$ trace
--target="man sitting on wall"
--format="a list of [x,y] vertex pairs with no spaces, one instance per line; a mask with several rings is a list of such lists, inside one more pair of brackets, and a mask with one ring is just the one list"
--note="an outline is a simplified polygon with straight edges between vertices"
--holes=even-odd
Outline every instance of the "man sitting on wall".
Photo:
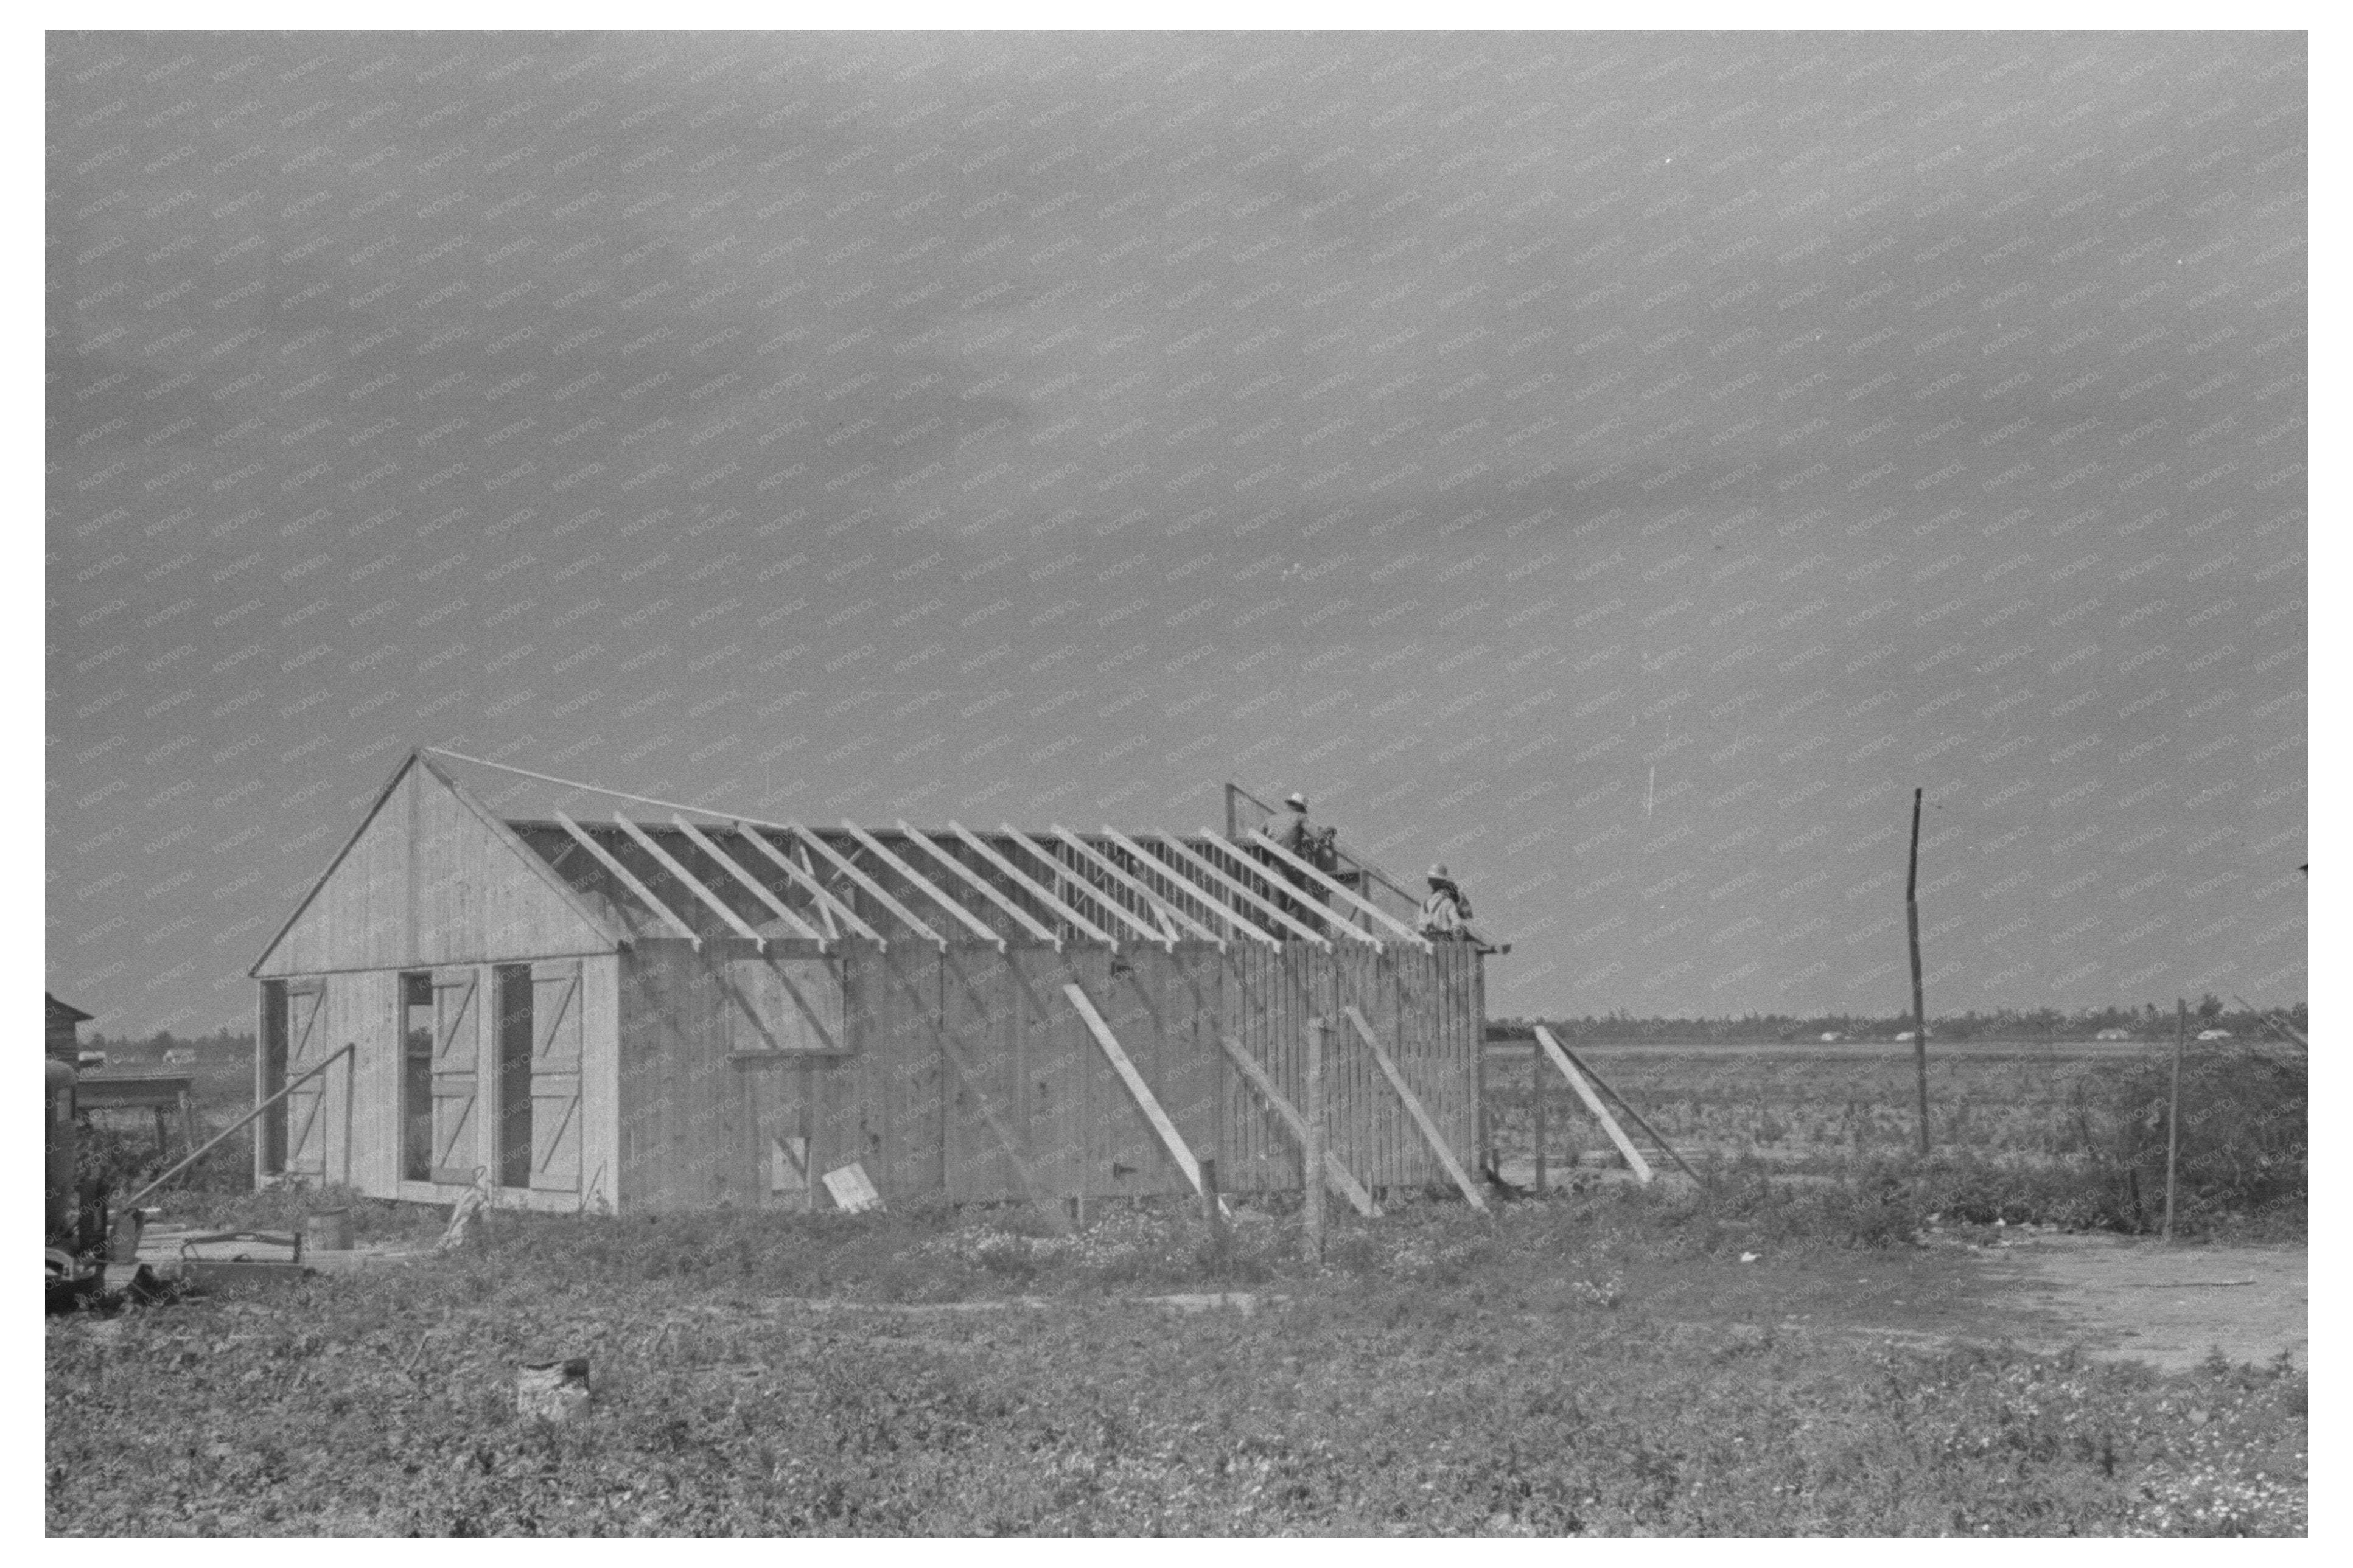
[[1420,906],[1419,930],[1422,935],[1434,941],[1474,941],[1468,924],[1472,912],[1470,902],[1451,879],[1447,867],[1440,863],[1430,866],[1427,878],[1430,889]]
[[1427,877],[1430,890],[1420,906],[1419,932],[1431,941],[1447,941],[1474,943],[1481,954],[1509,953],[1511,943],[1491,944],[1481,939],[1469,924],[1472,912],[1471,902],[1452,879],[1445,864],[1432,864]]

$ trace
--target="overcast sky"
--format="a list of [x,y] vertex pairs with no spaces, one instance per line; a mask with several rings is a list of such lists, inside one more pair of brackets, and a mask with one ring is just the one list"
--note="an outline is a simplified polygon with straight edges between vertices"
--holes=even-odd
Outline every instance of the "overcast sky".
[[1219,819],[1221,782],[1309,792],[1320,816],[1401,871],[1447,859],[1511,954],[1490,963],[1493,1014],[1891,1011],[1909,1005],[1902,899],[1912,788],[1927,789],[1921,912],[1932,1012],[2306,994],[2306,51],[2295,35],[51,36],[47,78],[47,984],[117,1033],[250,1020],[249,966],[409,745],[431,743],[629,791],[805,819],[1190,829]]

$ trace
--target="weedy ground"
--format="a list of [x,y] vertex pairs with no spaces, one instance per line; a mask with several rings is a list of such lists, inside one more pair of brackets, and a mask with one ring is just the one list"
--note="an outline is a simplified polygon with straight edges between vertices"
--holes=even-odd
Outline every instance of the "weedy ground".
[[[1504,1205],[1486,1221],[1454,1202],[1400,1201],[1377,1223],[1338,1215],[1323,1266],[1309,1266],[1290,1213],[1241,1219],[1219,1250],[1185,1206],[1112,1208],[1067,1238],[1025,1209],[807,1216],[717,1215],[656,1220],[495,1215],[481,1246],[415,1266],[312,1279],[255,1300],[204,1300],[48,1322],[47,1520],[52,1534],[1699,1534],[2295,1535],[2306,1531],[2306,1376],[2288,1363],[2178,1373],[2009,1348],[1937,1348],[1936,1336],[1999,1321],[1985,1270],[1952,1249],[1882,1245],[1911,1199],[1870,1186],[1768,1182],[1752,1167],[1694,1192],[1599,1190]],[[550,1426],[516,1415],[518,1363],[586,1355],[596,1396],[578,1420]],[[438,1212],[325,1195],[353,1206],[363,1238],[435,1233]],[[283,1225],[300,1199],[278,1195],[182,1205],[203,1223]],[[1255,1307],[1178,1310],[1149,1296],[1248,1290]]]
[[[2158,1045],[2128,1055],[2045,1042],[1971,1042],[1967,1050],[1930,1051],[1930,1134],[1938,1154],[1923,1168],[1911,1156],[1918,1135],[1916,1072],[1908,1047],[1812,1052],[1799,1046],[1749,1050],[1597,1042],[1577,1047],[1580,1055],[1694,1165],[1718,1170],[1758,1166],[1804,1181],[1872,1184],[1889,1174],[1934,1187],[1926,1208],[1988,1224],[1995,1218],[2129,1232],[2155,1231],[2162,1214],[2167,1057]],[[2303,1237],[2306,1105],[2301,1052],[2193,1051],[2184,1068],[2179,1227],[2221,1239],[2292,1240]],[[1555,1072],[1526,1047],[1489,1047],[1484,1094],[1491,1142],[1532,1180],[1537,1094],[1545,1097],[1545,1151],[1554,1181],[1623,1166],[1610,1141]]]

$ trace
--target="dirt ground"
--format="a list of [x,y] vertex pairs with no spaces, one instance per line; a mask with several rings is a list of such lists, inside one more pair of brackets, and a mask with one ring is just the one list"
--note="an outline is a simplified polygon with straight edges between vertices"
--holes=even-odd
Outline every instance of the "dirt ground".
[[2265,1363],[2285,1352],[2298,1366],[2308,1364],[2307,1254],[2305,1247],[2165,1246],[2152,1239],[2098,1236],[2040,1235],[1984,1250],[1984,1265],[2011,1318],[2009,1330],[2020,1342],[2052,1348],[2073,1342],[2107,1358],[2145,1360],[2168,1372],[2195,1366],[2218,1348],[2231,1363]]

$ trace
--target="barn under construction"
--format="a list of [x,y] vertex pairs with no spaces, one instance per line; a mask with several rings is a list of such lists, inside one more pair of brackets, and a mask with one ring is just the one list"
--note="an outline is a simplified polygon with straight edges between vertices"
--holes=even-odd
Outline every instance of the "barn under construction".
[[622,797],[624,811],[507,818],[449,765],[479,760],[417,750],[398,764],[350,838],[259,958],[257,1102],[272,1100],[255,1143],[259,1179],[343,1183],[370,1195],[446,1203],[487,1182],[502,1202],[543,1209],[672,1212],[720,1205],[807,1210],[934,1195],[958,1202],[1086,1200],[1192,1192],[1213,1154],[1221,1188],[1240,1193],[1297,1189],[1303,1182],[1303,1087],[1310,1027],[1324,1027],[1324,1182],[1363,1211],[1388,1187],[1449,1186],[1477,1204],[1483,954],[1475,942],[1427,941],[1413,929],[1411,895],[1360,859],[1327,875],[1229,818],[1225,832],[813,826]]

